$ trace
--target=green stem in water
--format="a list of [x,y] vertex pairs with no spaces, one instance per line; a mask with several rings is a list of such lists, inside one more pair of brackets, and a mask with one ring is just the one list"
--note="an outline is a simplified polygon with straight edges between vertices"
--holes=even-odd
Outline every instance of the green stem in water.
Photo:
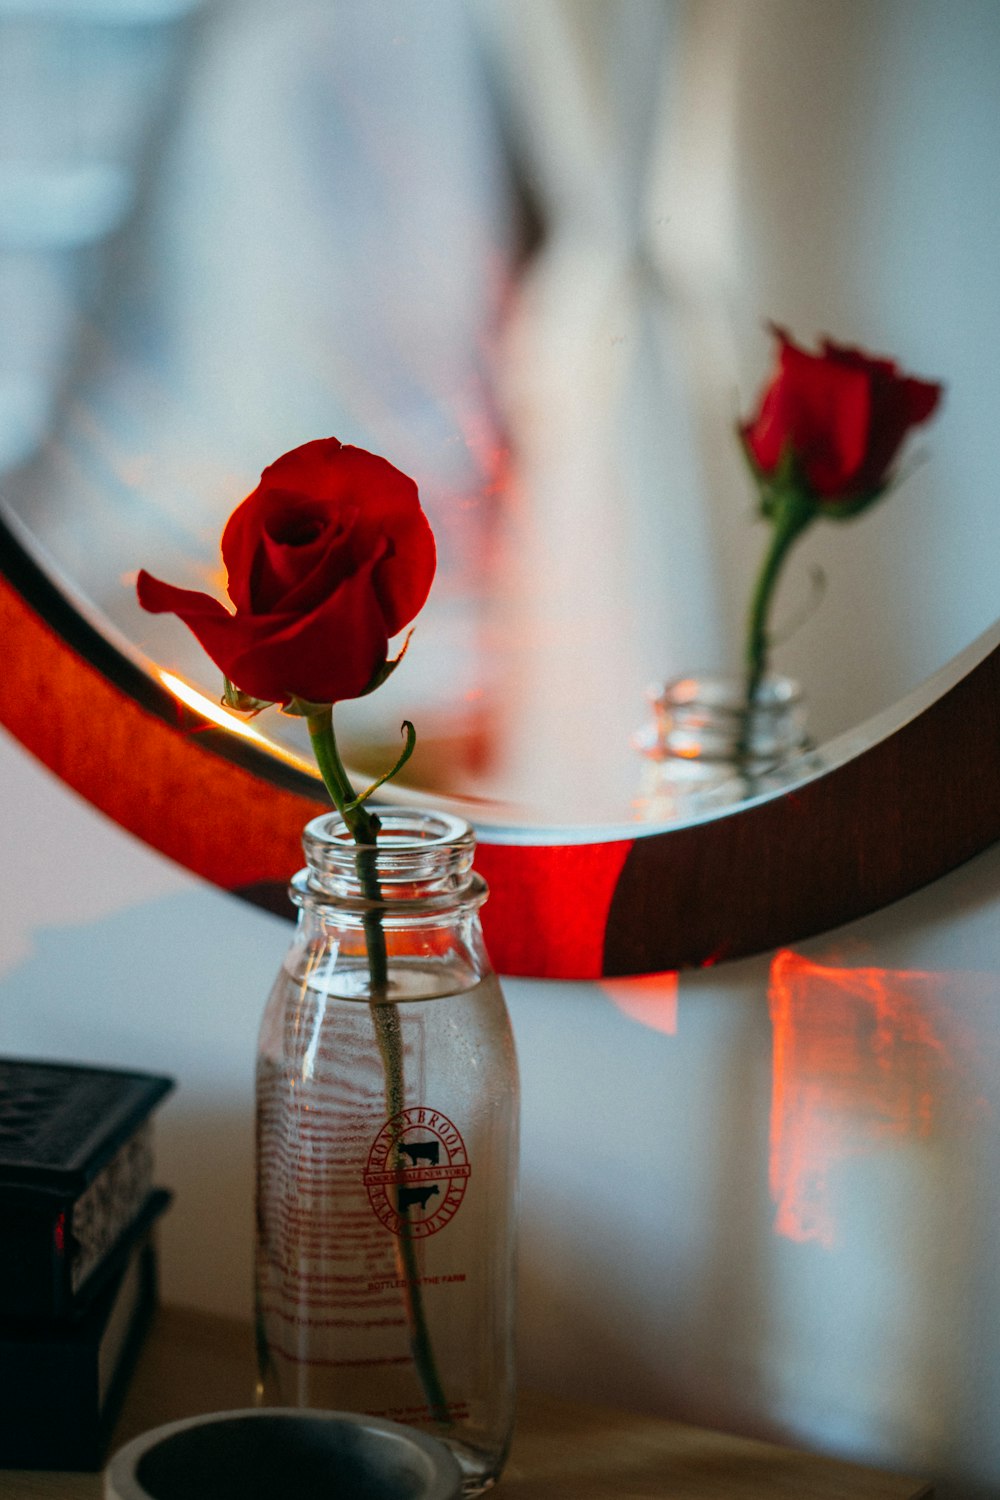
[[768,618],[774,592],[783,563],[790,547],[817,516],[816,504],[794,484],[788,484],[773,494],[770,509],[774,527],[769,548],[766,554],[752,595],[749,614],[745,662],[747,677],[747,705],[752,706],[762,679],[767,669],[770,644]]
[[[405,1106],[402,1036],[397,1007],[388,1001],[388,957],[385,933],[380,916],[381,891],[378,878],[376,842],[380,824],[375,814],[359,803],[339,753],[333,727],[331,706],[307,717],[308,726],[317,764],[329,793],[357,845],[356,861],[361,891],[371,905],[363,917],[371,990],[370,1011],[383,1066],[387,1118],[393,1120]],[[434,1358],[420,1286],[416,1249],[408,1220],[404,1216],[397,1242],[413,1359],[425,1397],[437,1423],[450,1424],[447,1403]],[[398,1170],[402,1164],[397,1144],[393,1142],[394,1164]]]

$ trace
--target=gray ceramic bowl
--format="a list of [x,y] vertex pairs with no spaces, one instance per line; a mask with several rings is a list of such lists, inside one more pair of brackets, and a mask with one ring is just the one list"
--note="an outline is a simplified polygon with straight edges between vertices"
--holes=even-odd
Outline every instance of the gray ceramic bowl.
[[416,1430],[393,1422],[351,1413],[270,1408],[217,1412],[172,1423],[143,1434],[116,1452],[105,1471],[105,1500],[455,1500],[461,1493],[461,1470],[444,1444]]

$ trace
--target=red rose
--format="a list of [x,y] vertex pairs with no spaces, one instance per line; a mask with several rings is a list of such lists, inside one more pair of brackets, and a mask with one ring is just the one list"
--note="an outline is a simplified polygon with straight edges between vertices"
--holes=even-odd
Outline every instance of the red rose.
[[777,372],[763,394],[757,416],[739,430],[757,473],[770,478],[790,458],[795,476],[808,489],[821,508],[830,510],[875,498],[888,482],[889,470],[909,429],[930,417],[940,400],[943,387],[901,374],[894,363],[826,340],[818,356],[796,346],[782,329],[772,329],[779,343]]
[[332,439],[312,441],[290,452],[264,470],[259,485],[231,515],[221,541],[234,615],[210,595],[169,585],[141,570],[138,579],[139,602],[148,611],[177,613],[225,675],[242,693],[265,702],[330,704],[365,694],[387,661],[389,640],[414,618],[428,595],[436,564],[435,543],[414,482],[382,458]]

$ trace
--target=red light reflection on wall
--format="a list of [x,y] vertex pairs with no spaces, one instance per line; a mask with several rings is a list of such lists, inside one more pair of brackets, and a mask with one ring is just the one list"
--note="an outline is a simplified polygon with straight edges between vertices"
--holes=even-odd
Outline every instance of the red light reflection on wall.
[[678,987],[678,976],[675,971],[634,977],[600,980],[599,987],[621,1013],[652,1030],[671,1035],[677,1033]]
[[892,1144],[928,1138],[934,1128],[944,1084],[955,1067],[954,1046],[940,1037],[944,975],[868,968],[828,967],[783,950],[772,961],[768,997],[773,1030],[773,1068],[769,1171],[771,1195],[776,1206],[775,1232],[793,1240],[832,1246],[837,1238],[830,1179],[840,1164]]

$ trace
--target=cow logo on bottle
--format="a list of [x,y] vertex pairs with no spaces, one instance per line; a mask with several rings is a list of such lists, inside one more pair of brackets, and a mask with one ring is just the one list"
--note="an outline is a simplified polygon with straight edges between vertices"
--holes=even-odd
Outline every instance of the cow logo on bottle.
[[424,1238],[441,1230],[453,1218],[462,1202],[471,1170],[461,1133],[445,1115],[423,1105],[401,1110],[383,1125],[371,1148],[363,1178],[373,1210],[381,1222],[397,1236],[407,1231],[412,1238]]

